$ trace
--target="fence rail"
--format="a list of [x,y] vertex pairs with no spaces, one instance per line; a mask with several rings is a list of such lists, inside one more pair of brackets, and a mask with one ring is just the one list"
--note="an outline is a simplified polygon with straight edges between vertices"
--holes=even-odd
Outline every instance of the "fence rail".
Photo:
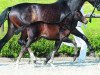
[[[100,14],[94,14],[93,13],[92,18],[100,18]],[[90,18],[90,15],[92,14],[86,14],[86,16],[85,14],[86,18]]]

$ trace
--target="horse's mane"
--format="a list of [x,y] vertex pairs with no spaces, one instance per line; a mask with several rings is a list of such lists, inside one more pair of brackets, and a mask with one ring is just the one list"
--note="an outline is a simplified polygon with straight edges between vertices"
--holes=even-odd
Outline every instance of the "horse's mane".
[[68,1],[66,0],[57,0],[60,1]]
[[58,0],[55,2],[66,2],[70,0],[68,0]]

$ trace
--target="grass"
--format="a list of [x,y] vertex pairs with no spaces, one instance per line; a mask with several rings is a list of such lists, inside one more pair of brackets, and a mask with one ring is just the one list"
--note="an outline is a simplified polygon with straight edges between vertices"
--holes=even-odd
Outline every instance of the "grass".
[[[88,23],[87,26],[86,30],[83,26],[83,29],[87,37],[89,34],[92,34],[92,36],[99,36],[100,34],[100,18],[92,18],[92,23]],[[90,4],[85,4],[84,6],[84,10],[85,14],[87,14],[91,12],[92,12],[93,8]],[[100,14],[100,12],[96,10],[95,13],[96,14]]]

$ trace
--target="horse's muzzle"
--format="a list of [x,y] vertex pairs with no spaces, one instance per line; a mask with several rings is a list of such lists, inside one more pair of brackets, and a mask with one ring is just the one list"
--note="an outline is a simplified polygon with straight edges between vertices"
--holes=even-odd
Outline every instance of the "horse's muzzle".
[[88,23],[88,20],[84,20],[83,23],[86,24]]
[[85,18],[83,18],[82,21],[82,23],[87,24],[88,22],[89,21]]

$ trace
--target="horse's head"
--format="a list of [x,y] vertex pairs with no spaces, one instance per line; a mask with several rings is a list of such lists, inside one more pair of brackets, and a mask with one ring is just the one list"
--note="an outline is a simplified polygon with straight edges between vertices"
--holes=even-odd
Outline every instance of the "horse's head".
[[87,0],[88,2],[92,4],[95,8],[97,8],[98,11],[100,11],[100,0]]
[[75,11],[74,18],[74,19],[83,23],[86,24],[88,23],[88,21],[84,15],[83,17],[83,14],[79,11]]

